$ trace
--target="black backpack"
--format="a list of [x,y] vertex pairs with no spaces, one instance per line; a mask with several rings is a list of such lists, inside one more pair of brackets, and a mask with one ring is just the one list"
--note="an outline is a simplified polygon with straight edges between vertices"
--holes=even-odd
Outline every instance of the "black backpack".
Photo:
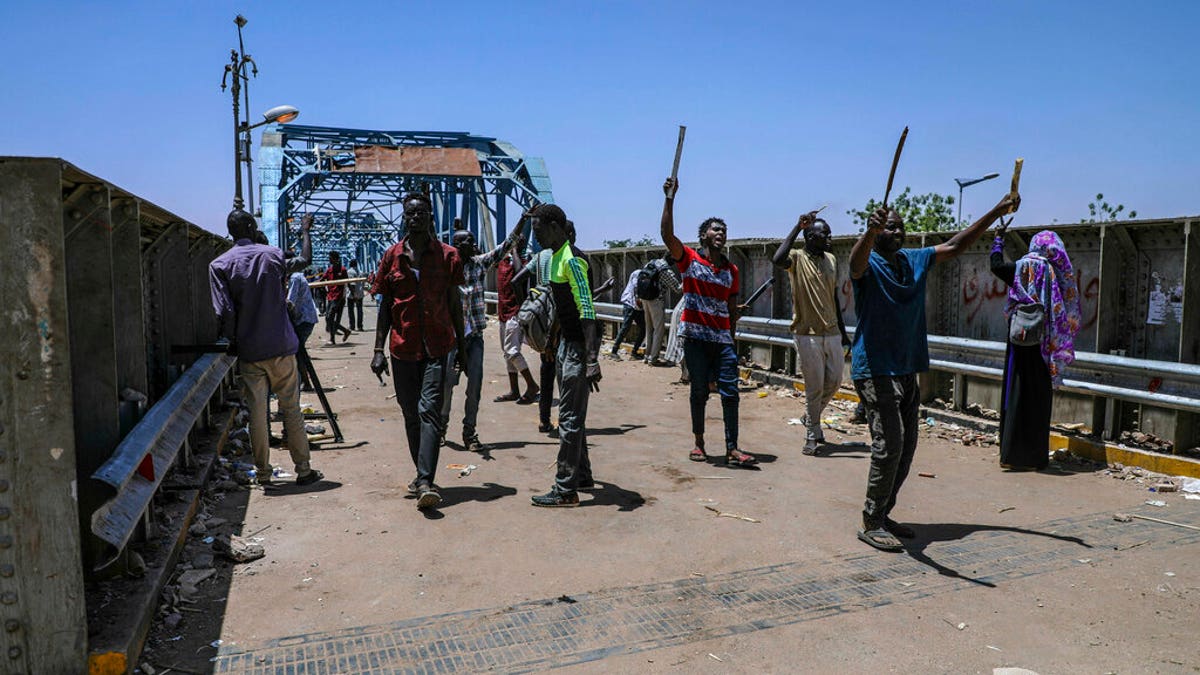
[[636,286],[636,298],[643,300],[657,300],[660,296],[661,291],[658,282],[658,277],[662,270],[661,266],[653,266],[651,262],[641,269],[641,271]]

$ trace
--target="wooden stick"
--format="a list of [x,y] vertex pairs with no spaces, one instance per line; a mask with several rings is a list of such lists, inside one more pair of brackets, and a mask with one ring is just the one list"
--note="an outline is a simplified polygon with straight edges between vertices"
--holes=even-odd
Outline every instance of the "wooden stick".
[[897,145],[890,171],[883,201],[883,207],[887,207],[891,189],[892,189],[895,175],[898,164],[906,139],[909,128],[906,126],[903,131]]
[[1157,518],[1138,514],[1127,514],[1133,518],[1140,519],[1158,523],[1170,525],[1192,530],[1200,531],[1200,527]]
[[367,281],[367,277],[354,277],[356,278],[351,278],[325,281],[311,282],[309,284],[310,288],[325,287]]
[[774,277],[770,277],[754,291],[744,304],[749,305],[753,304],[767,289],[773,285],[775,281]]
[[[1010,196],[1016,197],[1019,193],[1019,185],[1021,172],[1023,164],[1023,158],[1016,158],[1015,165],[1011,183]],[[1016,207],[1010,207],[1008,214],[1016,213]]]
[[676,151],[675,153],[671,177],[673,178],[677,178],[686,131],[686,126],[680,124]]

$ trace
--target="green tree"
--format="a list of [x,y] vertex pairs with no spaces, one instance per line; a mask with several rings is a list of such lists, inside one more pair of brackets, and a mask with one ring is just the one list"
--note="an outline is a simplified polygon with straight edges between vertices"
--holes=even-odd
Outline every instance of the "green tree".
[[[950,231],[961,229],[961,225],[957,222],[953,206],[955,202],[955,196],[930,193],[916,195],[911,193],[911,187],[905,187],[903,191],[892,198],[890,207],[898,212],[904,220],[907,232],[925,232]],[[883,204],[871,198],[862,210],[851,210],[847,212],[861,231],[865,228],[870,214]]]
[[603,240],[603,244],[609,249],[648,246],[656,245],[657,242],[648,236],[644,235],[639,239],[633,239],[631,238],[623,239]]
[[[1124,205],[1119,204],[1114,207],[1105,201],[1103,193],[1098,193],[1094,201],[1088,204],[1089,217],[1080,220],[1084,223],[1110,222],[1118,220],[1119,214],[1125,209]],[[1134,219],[1138,216],[1136,210],[1130,210],[1125,219]]]

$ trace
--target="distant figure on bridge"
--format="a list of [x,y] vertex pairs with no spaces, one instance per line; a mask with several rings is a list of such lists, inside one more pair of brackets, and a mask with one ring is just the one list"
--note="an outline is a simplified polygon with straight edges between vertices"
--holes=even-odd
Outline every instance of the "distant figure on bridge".
[[[347,315],[351,331],[364,331],[363,305],[364,293],[363,282],[357,281],[347,284]],[[362,275],[356,259],[352,259],[347,270],[348,278],[360,278]]]
[[964,253],[999,216],[1019,206],[1020,198],[1016,195],[1006,196],[978,221],[940,245],[918,249],[903,249],[906,225],[898,212],[880,207],[869,216],[867,230],[858,238],[851,252],[850,265],[858,323],[852,347],[852,379],[866,410],[872,437],[872,456],[859,539],[880,550],[899,551],[903,546],[897,537],[913,537],[912,529],[889,518],[899,490],[909,472],[918,440],[920,394],[916,375],[929,369],[925,306],[928,272],[936,262],[944,262]]
[[[327,300],[326,321],[326,328],[329,335],[329,345],[336,345],[336,336],[339,331],[343,334],[343,342],[347,341],[352,332],[339,323],[346,303],[346,284],[332,284],[325,287]],[[323,281],[335,281],[347,279],[348,275],[346,268],[341,265],[340,252],[332,251],[329,255],[330,264],[322,276]]]
[[615,337],[609,358],[620,361],[619,348],[633,326],[637,325],[637,334],[631,346],[630,357],[635,360],[639,359],[638,352],[646,335],[644,313],[641,302],[637,295],[637,289],[642,270],[638,268],[631,273],[620,298],[623,311],[622,323]]
[[[525,225],[524,217],[502,243],[486,253],[479,253],[473,233],[463,230],[455,230],[452,241],[462,260],[464,281],[460,291],[465,334],[457,347],[458,351],[465,351],[462,370],[457,370],[447,378],[442,406],[443,438],[448,429],[453,390],[464,370],[467,377],[466,399],[462,430],[463,447],[470,452],[481,452],[485,449],[477,434],[477,419],[482,389],[484,348],[483,333],[487,326],[487,316],[484,295],[484,282],[487,272],[515,245]],[[455,219],[456,226],[461,222]]]
[[1080,301],[1073,267],[1060,237],[1052,231],[1042,231],[1034,235],[1027,254],[1014,263],[1003,260],[1004,237],[1008,223],[1002,221],[996,232],[990,258],[992,272],[1009,286],[1006,312],[1010,326],[1003,381],[1000,426],[1000,466],[1006,469],[1045,469],[1049,462],[1049,430],[1054,389],[1061,384],[1064,369],[1074,361],[1074,340],[1081,327]]
[[[830,250],[831,231],[828,223],[811,212],[802,215],[775,253],[772,262],[776,267],[787,271],[791,285],[793,314],[791,330],[804,382],[806,399],[806,440],[802,450],[804,455],[816,455],[825,441],[822,426],[823,411],[839,389],[845,363],[844,347],[850,345],[837,295],[837,260]],[[793,250],[793,244],[802,230],[805,240],[803,249]]]
[[541,204],[532,211],[532,226],[538,241],[553,252],[549,261],[548,282],[554,297],[559,329],[559,340],[555,362],[557,379],[560,385],[559,406],[559,429],[560,443],[554,487],[546,494],[532,497],[532,505],[542,507],[573,507],[579,504],[578,490],[595,487],[586,440],[586,416],[590,392],[598,390],[602,375],[598,360],[600,344],[595,315],[592,290],[589,282],[587,264],[569,239],[565,214],[557,205]]
[[[374,354],[370,368],[377,375],[387,374],[390,357],[395,394],[403,414],[410,453],[416,469],[416,475],[407,490],[416,496],[419,509],[433,508],[442,502],[435,481],[441,439],[444,434],[442,403],[448,377],[449,354],[465,336],[459,287],[463,282],[463,265],[457,250],[438,241],[435,236],[431,200],[423,193],[410,193],[403,198],[403,219],[407,234],[400,242],[390,247],[381,258],[372,293],[382,294],[376,326]],[[459,366],[466,355],[466,350],[458,350]]]
[[681,293],[680,281],[668,260],[669,255],[665,253],[663,257],[655,258],[648,262],[641,268],[637,296],[641,303],[644,315],[643,326],[646,332],[645,363],[653,366],[668,365],[660,361],[665,330],[665,303],[668,292]]
[[683,347],[690,377],[690,401],[692,428],[696,443],[688,458],[699,463],[707,461],[704,436],[705,414],[710,380],[715,379],[721,400],[725,433],[725,461],[728,466],[749,468],[758,464],[758,459],[738,447],[739,419],[738,365],[735,347],[736,322],[747,307],[738,304],[739,272],[737,266],[725,255],[727,228],[723,219],[712,217],[702,222],[698,230],[701,252],[684,245],[674,233],[673,205],[679,181],[668,177],[663,187],[665,198],[660,227],[662,239],[682,276],[683,301],[679,335],[685,339]]
[[[516,401],[519,405],[527,405],[538,402],[540,387],[534,380],[526,360],[521,352],[524,340],[521,327],[517,320],[517,314],[524,296],[523,291],[512,283],[515,276],[521,272],[530,261],[523,253],[527,239],[522,231],[508,255],[504,256],[497,265],[497,314],[501,347],[504,354],[511,391],[495,398],[494,402]],[[520,378],[525,378],[526,391],[523,395],[519,391]]]
[[302,219],[302,249],[300,255],[285,262],[282,250],[272,246],[254,243],[257,226],[253,216],[239,209],[228,214],[227,227],[236,245],[209,263],[211,298],[222,335],[230,338],[230,353],[238,356],[243,398],[249,408],[251,439],[258,483],[269,484],[272,478],[269,441],[268,396],[271,391],[276,395],[287,435],[287,441],[299,485],[311,484],[324,478],[321,472],[311,468],[309,445],[300,408],[296,357],[298,340],[288,313],[283,281],[289,273],[303,269],[311,256],[311,216]]

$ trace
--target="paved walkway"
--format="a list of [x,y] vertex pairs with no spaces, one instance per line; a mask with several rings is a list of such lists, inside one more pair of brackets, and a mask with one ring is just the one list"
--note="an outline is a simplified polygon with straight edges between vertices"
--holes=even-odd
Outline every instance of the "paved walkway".
[[[865,428],[841,422],[847,433],[828,433],[837,448],[826,458],[801,456],[802,428],[787,423],[802,413],[802,399],[769,389],[742,393],[743,448],[767,459],[757,472],[689,462],[688,397],[675,369],[603,361],[605,378],[589,409],[589,436],[598,487],[578,509],[535,509],[528,498],[550,487],[557,442],[536,433],[536,408],[490,402],[508,387],[494,327],[488,331],[480,436],[491,448],[485,457],[464,452],[456,442],[443,450],[440,463],[475,463],[470,477],[440,469],[444,503],[438,511],[421,513],[403,489],[413,474],[397,405],[369,372],[370,334],[356,334],[348,346],[311,348],[348,440],[316,451],[314,462],[330,479],[312,489],[280,488],[251,492],[242,532],[260,532],[268,557],[235,569],[226,597],[220,599],[222,645],[216,673],[527,671],[566,666],[585,671],[986,672],[997,666],[1020,666],[1040,672],[1193,672],[1200,662],[1194,639],[1200,627],[1200,532],[1149,523],[1114,523],[1113,511],[1138,511],[1200,525],[1200,503],[1165,494],[1166,508],[1147,507],[1145,487],[1113,480],[1069,464],[1044,473],[1002,473],[993,447],[964,446],[924,437],[895,515],[919,532],[904,554],[877,553],[854,538],[868,468]],[[720,439],[720,406],[714,396],[709,412],[710,438]],[[462,403],[459,389],[449,439],[458,441]],[[759,520],[720,517],[707,507]]]

